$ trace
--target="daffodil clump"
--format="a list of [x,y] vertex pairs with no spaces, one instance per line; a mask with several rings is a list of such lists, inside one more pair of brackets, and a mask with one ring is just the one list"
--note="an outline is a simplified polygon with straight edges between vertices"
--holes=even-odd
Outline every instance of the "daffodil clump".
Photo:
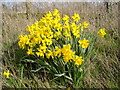
[[[55,80],[63,85],[66,83],[71,82],[75,84],[73,85],[79,86],[80,84],[80,79],[81,81],[84,75],[84,67],[83,69],[84,63],[88,60],[92,60],[95,54],[96,49],[94,47],[97,37],[97,35],[95,34],[98,34],[98,36],[103,37],[106,35],[105,28],[101,29],[97,32],[93,33],[89,32],[87,29],[89,26],[90,25],[86,22],[88,21],[81,21],[81,17],[76,13],[75,12],[73,16],[64,15],[63,18],[62,16],[56,8],[54,11],[50,12],[50,11],[45,15],[38,21],[33,24],[32,25],[27,27],[26,29],[28,32],[28,34],[24,35],[19,35],[19,40],[18,44],[21,49],[26,52],[26,55],[24,60],[23,60],[24,56],[22,59],[23,62],[26,58],[28,63],[29,63],[29,59],[36,63],[35,66],[36,67],[30,67],[31,71],[33,72],[37,72],[39,71],[47,73],[50,78],[51,79]],[[9,71],[7,75],[5,72],[5,75],[9,76]]]
[[[80,18],[79,14],[75,13],[72,17],[67,16],[69,15],[64,15],[64,16],[62,19],[59,12],[56,8],[53,12],[50,12],[50,11],[45,15],[41,19],[30,26],[29,26],[25,29],[30,33],[26,35],[20,35],[19,37],[19,41],[18,43],[20,48],[26,50],[27,55],[34,55],[38,57],[41,57],[49,59],[51,58],[54,59],[55,57],[60,58],[61,58],[65,61],[63,62],[74,62],[75,65],[81,65],[84,60],[82,56],[78,55],[76,55],[76,52],[73,48],[72,50],[72,45],[70,42],[75,40],[73,39],[77,39],[77,43],[79,47],[84,48],[88,48],[89,44],[90,46],[90,41],[85,38],[79,38],[83,35],[81,33],[86,29],[84,28],[88,28],[88,24],[86,21],[82,22],[80,22]],[[103,29],[99,31],[98,34],[102,36],[102,37],[106,34],[104,30]],[[64,42],[68,41],[67,42],[67,43]],[[61,43],[62,42],[64,43]]]

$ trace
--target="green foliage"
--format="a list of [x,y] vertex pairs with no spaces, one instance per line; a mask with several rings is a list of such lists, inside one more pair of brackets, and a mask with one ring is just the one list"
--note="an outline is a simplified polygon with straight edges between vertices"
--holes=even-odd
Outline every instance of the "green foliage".
[[[3,58],[4,58],[3,63],[4,67],[4,71],[8,69],[9,69],[12,74],[9,79],[8,77],[7,79],[3,77],[4,86],[6,87],[19,88],[32,88],[30,87],[37,88],[39,87],[46,88],[54,87],[52,88],[69,87],[79,88],[84,87],[102,87],[100,83],[101,83],[105,86],[105,87],[114,88],[118,88],[118,81],[115,80],[113,76],[114,75],[118,78],[116,74],[112,74],[108,75],[110,73],[117,73],[117,71],[113,71],[112,67],[115,68],[119,66],[118,61],[117,53],[118,45],[118,36],[116,35],[106,35],[105,38],[97,37],[97,36],[96,32],[92,33],[91,33],[86,30],[83,30],[85,31],[80,34],[82,34],[80,38],[77,38],[73,37],[70,41],[66,39],[67,40],[61,39],[57,40],[54,44],[54,45],[49,46],[54,49],[56,48],[53,46],[57,46],[61,49],[63,44],[69,44],[70,42],[71,48],[72,50],[77,52],[75,54],[79,56],[82,56],[85,61],[80,65],[74,65],[74,62],[64,62],[62,57],[55,57],[54,60],[51,56],[50,59],[49,59],[45,57],[38,57],[35,55],[28,55],[26,54],[26,50],[23,50],[18,47],[18,44],[12,44],[14,45],[8,44],[4,44],[3,47],[3,53],[4,51]],[[83,48],[78,45],[78,40],[82,40],[85,38],[90,41],[90,46],[89,44],[88,48]],[[97,82],[92,82],[92,84],[86,83],[86,85],[83,83],[88,80],[89,82],[89,79],[94,81],[95,80]],[[107,81],[106,83],[104,80],[102,82],[102,76],[104,76]],[[109,68],[108,64],[111,66],[113,66]],[[89,67],[93,67],[90,70]],[[91,76],[88,78],[86,77]],[[105,83],[103,84],[103,82],[104,81]]]

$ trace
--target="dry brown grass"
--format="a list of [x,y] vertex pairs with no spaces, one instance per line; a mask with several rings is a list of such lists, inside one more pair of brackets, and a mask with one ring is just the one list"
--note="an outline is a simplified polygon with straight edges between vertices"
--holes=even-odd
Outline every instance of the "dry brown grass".
[[[98,6],[90,5],[90,6],[86,3],[77,3],[73,2],[69,3],[50,3],[52,4],[44,3],[41,2],[36,4],[39,5],[37,6],[42,5],[46,7],[42,9],[36,7],[30,3],[27,4],[27,8],[26,5],[26,3],[22,4],[22,2],[20,5],[16,6],[17,8],[16,10],[15,5],[13,9],[6,8],[4,5],[2,13],[3,16],[2,21],[3,39],[3,43],[12,43],[17,41],[17,36],[20,34],[24,34],[25,32],[25,28],[41,18],[43,15],[44,14],[50,10],[51,11],[55,8],[59,9],[59,10],[62,14],[66,14],[70,16],[74,14],[72,13],[79,13],[82,19],[83,22],[84,20],[90,23],[89,28],[90,31],[97,30],[95,29],[102,28],[106,28],[108,33],[110,33],[111,39],[108,39],[111,41],[101,41],[101,43],[98,42],[98,47],[105,48],[98,55],[96,59],[87,63],[89,63],[89,67],[85,69],[88,70],[83,83],[83,87],[88,87],[103,88],[105,87],[110,88],[117,87],[117,81],[118,83],[117,76],[119,64],[117,54],[118,53],[117,51],[118,47],[115,41],[116,40],[118,40],[118,3],[109,3],[109,7],[108,11],[110,12],[106,12],[106,7],[102,5],[96,5]],[[47,82],[48,87],[50,87],[48,83]],[[115,40],[111,40],[114,39],[115,37]]]

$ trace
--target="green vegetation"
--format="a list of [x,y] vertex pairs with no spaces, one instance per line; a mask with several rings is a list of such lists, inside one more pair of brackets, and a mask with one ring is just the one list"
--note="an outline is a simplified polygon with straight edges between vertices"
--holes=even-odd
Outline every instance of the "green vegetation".
[[[3,35],[3,46],[3,60],[2,65],[3,69],[3,73],[8,71],[9,69],[10,73],[10,74],[8,78],[6,78],[3,74],[3,87],[16,88],[64,88],[68,87],[73,88],[79,88],[77,87],[84,88],[119,88],[118,81],[119,83],[118,72],[119,65],[118,56],[119,42],[119,37],[117,29],[106,29],[106,31],[107,35],[103,38],[104,37],[98,37],[96,32],[100,29],[96,28],[94,30],[96,31],[84,31],[84,37],[83,35],[81,40],[83,40],[83,37],[87,38],[91,41],[93,46],[88,47],[89,51],[90,52],[86,51],[88,53],[81,53],[84,60],[88,60],[86,62],[82,62],[81,67],[83,68],[77,68],[79,65],[78,66],[71,62],[67,62],[68,65],[64,65],[64,60],[61,58],[59,58],[62,61],[58,62],[52,61],[55,59],[50,58],[40,58],[34,55],[27,55],[26,50],[21,49],[18,44],[19,39],[17,35],[13,35],[17,32],[13,33],[7,32],[4,30],[7,28],[4,28]],[[58,42],[56,42],[55,45],[62,49],[62,44],[60,47]],[[38,17],[42,17],[42,14],[36,14],[35,16]],[[24,15],[19,15],[19,17],[26,18],[27,17],[23,14]],[[65,70],[67,69],[69,73],[65,74],[64,70]],[[72,45],[72,41],[71,43],[71,49],[76,47]],[[13,38],[5,37],[8,35],[12,37]],[[46,62],[45,59],[50,60]],[[31,15],[31,17],[34,17],[34,15]],[[60,39],[59,42],[63,42]],[[77,51],[77,48],[73,50]],[[75,76],[73,77],[67,77],[69,76]],[[77,45],[78,43],[73,42]],[[56,58],[57,61],[59,59],[57,58]],[[108,27],[103,27],[106,28]],[[76,68],[73,67],[75,66]],[[76,73],[79,72],[81,73]]]

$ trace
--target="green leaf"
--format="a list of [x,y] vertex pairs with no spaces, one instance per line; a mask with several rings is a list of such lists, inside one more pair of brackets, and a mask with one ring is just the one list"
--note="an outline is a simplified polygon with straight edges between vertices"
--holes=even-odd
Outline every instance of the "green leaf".
[[64,77],[72,81],[74,80],[72,78],[65,75]]
[[36,72],[40,71],[40,70],[45,68],[48,69],[50,67],[46,66],[43,66],[35,70],[31,70],[31,72]]
[[63,74],[55,74],[55,76],[60,77],[65,75],[65,73],[61,73]]
[[25,62],[29,62],[33,63],[37,61],[34,60],[26,59],[22,60],[21,61]]
[[22,66],[20,73],[20,78],[22,81],[23,77],[23,74],[24,66]]

